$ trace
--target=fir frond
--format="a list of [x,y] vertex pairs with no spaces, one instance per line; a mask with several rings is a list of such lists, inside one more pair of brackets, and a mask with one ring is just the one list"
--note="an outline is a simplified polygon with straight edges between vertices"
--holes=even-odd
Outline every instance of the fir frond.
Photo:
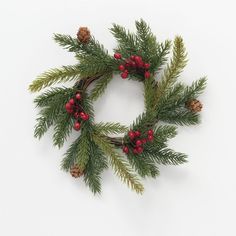
[[39,106],[43,108],[41,110],[39,113],[39,117],[36,119],[37,123],[35,127],[34,135],[35,137],[40,139],[45,133],[57,120],[59,116],[57,115],[63,113],[65,110],[64,106],[73,93],[73,89],[51,89],[46,92],[35,99],[35,103]]
[[159,170],[157,166],[156,166],[154,161],[149,158],[149,156],[144,156],[145,152],[144,152],[142,156],[140,156],[134,155],[131,151],[127,156],[129,162],[133,168],[137,171],[140,176],[144,178],[145,177],[150,177],[154,178],[158,176],[159,174]]
[[66,49],[70,52],[78,52],[80,50],[81,46],[81,45],[77,39],[78,38],[73,38],[69,35],[58,34],[54,34],[54,40],[61,46]]
[[36,78],[29,87],[29,90],[32,92],[37,92],[44,88],[52,85],[56,83],[66,82],[69,81],[77,79],[78,81],[80,73],[78,65],[73,65],[75,66],[64,66],[61,68],[52,69],[45,72]]
[[159,113],[158,118],[161,121],[172,124],[181,125],[195,125],[200,123],[200,117],[199,113],[195,113],[190,111],[183,107],[183,108],[163,113]]
[[198,96],[202,94],[206,87],[207,81],[206,77],[204,77],[200,79],[194,82],[193,82],[191,86],[187,86],[184,92],[182,97],[184,101],[185,102],[191,99],[197,98]]
[[130,187],[138,193],[142,193],[144,189],[142,185],[139,181],[137,177],[133,172],[129,165],[114,149],[115,147],[111,144],[104,138],[103,137],[94,135],[93,137],[94,141],[109,158],[110,163],[113,168],[115,172],[121,179],[124,182]]
[[63,103],[64,106],[64,102],[68,101],[74,94],[75,93],[75,89],[74,88],[58,87],[56,88],[51,88],[46,91],[34,99],[34,103],[36,104],[36,107],[44,107],[48,106],[53,102],[58,101],[58,103]]
[[66,141],[72,130],[73,124],[73,119],[70,114],[69,114],[65,111],[58,114],[58,117],[55,123],[54,129],[53,140],[53,144],[59,148],[61,148],[63,145],[65,141]]
[[160,71],[160,70],[165,63],[167,62],[169,53],[170,53],[171,46],[171,42],[170,40],[166,40],[164,43],[160,43],[158,48],[157,51],[156,55],[154,55],[152,59],[152,63],[151,68],[153,68]]
[[113,26],[110,30],[111,32],[118,42],[118,48],[115,49],[115,51],[120,53],[122,54],[124,58],[128,58],[131,55],[139,55],[138,49],[137,46],[137,42],[136,35],[128,31],[123,27],[119,25],[115,24],[113,24]]
[[155,81],[154,77],[152,77],[147,80],[145,80],[144,85],[144,96],[145,108],[147,112],[149,112],[153,110],[154,109],[155,109],[154,103],[155,99]]
[[173,56],[173,57],[170,62],[170,63],[164,71],[163,77],[161,79],[158,84],[156,91],[156,103],[158,102],[161,96],[167,92],[169,88],[173,85],[185,66],[187,62],[187,58],[186,60],[187,54],[184,46],[183,39],[179,36],[177,36],[174,41]]
[[61,163],[61,168],[66,171],[69,171],[71,167],[71,166],[75,165],[78,151],[80,146],[81,141],[81,137],[79,136],[70,146],[64,155],[64,157]]
[[140,21],[136,21],[135,23],[137,31],[137,42],[139,49],[142,53],[143,59],[147,62],[151,63],[151,67],[153,62],[154,57],[156,60],[157,53],[160,46],[156,39],[156,36],[152,33],[150,28],[147,24],[142,18]]
[[77,151],[76,158],[75,162],[82,170],[85,169],[87,163],[89,159],[90,149],[90,144],[91,140],[90,137],[90,133],[86,130],[82,130],[80,137],[80,143]]
[[94,194],[99,193],[101,193],[101,173],[107,168],[108,168],[107,160],[100,148],[92,141],[91,140],[90,145],[89,158],[85,169],[84,172],[84,180],[85,182],[89,187]]
[[108,123],[101,122],[94,125],[94,127],[95,131],[99,134],[105,135],[118,134],[124,133],[128,131],[128,127],[125,126],[118,123],[106,122]]
[[187,162],[187,158],[186,154],[178,152],[173,151],[172,149],[166,148],[159,150],[154,147],[152,148],[148,148],[145,152],[145,154],[149,156],[154,161],[159,164],[166,165],[177,165],[182,164]]
[[107,87],[109,83],[112,79],[112,73],[108,73],[106,74],[99,79],[95,86],[92,90],[90,95],[90,99],[94,101],[98,99],[98,97],[100,97],[105,91],[105,90]]

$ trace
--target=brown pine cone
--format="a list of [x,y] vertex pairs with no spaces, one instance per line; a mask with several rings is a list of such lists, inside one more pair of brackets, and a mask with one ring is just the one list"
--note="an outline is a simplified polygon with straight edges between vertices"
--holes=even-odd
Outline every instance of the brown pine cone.
[[89,41],[91,37],[89,29],[86,27],[80,27],[78,33],[77,32],[77,37],[78,41],[85,44],[89,42],[87,41]]
[[186,103],[186,107],[193,112],[200,112],[203,106],[202,105],[200,101],[196,99],[192,99],[194,100],[191,100]]
[[83,170],[80,169],[78,165],[73,165],[75,166],[72,166],[70,170],[70,175],[71,173],[72,177],[76,178],[80,177],[84,174]]

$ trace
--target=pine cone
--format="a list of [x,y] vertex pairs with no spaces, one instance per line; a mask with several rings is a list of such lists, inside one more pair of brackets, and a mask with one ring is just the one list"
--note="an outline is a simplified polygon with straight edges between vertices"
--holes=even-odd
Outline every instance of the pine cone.
[[186,107],[193,112],[200,112],[203,106],[202,105],[200,101],[196,99],[192,99],[194,100],[191,100],[186,103]]
[[78,33],[77,32],[77,37],[78,41],[85,44],[89,42],[87,41],[89,41],[91,37],[89,29],[86,27],[80,27]]
[[84,174],[83,170],[80,169],[78,165],[73,165],[75,166],[72,166],[70,170],[70,175],[71,173],[72,177],[76,178],[80,177]]

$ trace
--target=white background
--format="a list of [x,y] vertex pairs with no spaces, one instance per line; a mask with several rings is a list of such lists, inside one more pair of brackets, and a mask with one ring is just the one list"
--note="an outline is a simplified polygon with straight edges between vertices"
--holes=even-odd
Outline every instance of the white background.
[[[173,1],[167,0],[123,1],[92,1],[72,0],[62,1],[2,0],[0,4],[0,79],[1,83],[0,98],[1,105],[0,128],[0,236],[60,236],[71,235],[132,236],[207,236],[236,235],[235,222],[236,200],[235,107],[235,73],[236,37],[235,26],[236,18],[234,2],[229,0],[221,1],[200,0],[196,1],[183,0]],[[178,34],[183,36],[188,52],[189,63],[181,78],[188,84],[204,75],[208,75],[208,87],[201,99],[204,104],[202,115],[202,124],[196,127],[180,128],[178,137],[171,141],[170,146],[189,155],[189,163],[178,167],[167,166],[160,168],[162,174],[155,180],[145,180],[145,194],[140,196],[129,190],[110,170],[103,175],[103,191],[101,196],[93,196],[83,182],[73,179],[59,168],[62,155],[69,144],[61,150],[52,147],[50,131],[40,142],[33,138],[33,129],[37,112],[32,102],[34,96],[27,91],[28,84],[39,74],[49,68],[75,63],[74,55],[64,51],[52,41],[53,32],[75,35],[79,26],[88,26],[97,39],[101,42],[112,52],[115,42],[108,29],[113,21],[134,30],[134,20],[142,18],[149,23],[159,40],[172,39]],[[106,93],[95,105],[97,121],[117,121],[129,125],[143,109],[142,88],[140,84],[115,78],[110,85]]]

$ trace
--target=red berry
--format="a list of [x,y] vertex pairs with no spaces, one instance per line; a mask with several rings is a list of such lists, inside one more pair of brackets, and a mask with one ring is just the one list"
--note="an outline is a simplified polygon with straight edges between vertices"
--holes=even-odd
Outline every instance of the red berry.
[[141,146],[142,145],[142,141],[141,140],[137,140],[136,142],[136,146]]
[[132,67],[136,67],[136,63],[133,61],[131,61],[130,64]]
[[85,114],[83,118],[81,116],[82,119],[86,121],[87,120],[89,119],[89,115],[87,114]]
[[139,146],[138,148],[137,146],[137,151],[139,154],[143,152],[143,147]]
[[135,131],[135,136],[138,137],[142,134],[141,133],[140,131]]
[[79,113],[77,112],[74,113],[74,118],[77,119],[79,118]]
[[130,132],[129,130],[128,135],[131,140],[135,138],[135,132],[131,131]]
[[81,118],[84,117],[85,117],[85,113],[84,112],[80,112],[79,115]]
[[123,147],[123,152],[127,154],[129,153],[129,148],[126,146]]
[[125,72],[121,73],[121,75],[122,79],[126,79],[128,77],[128,73]]
[[121,57],[122,57],[120,53],[115,53],[114,56],[115,59],[121,59]]
[[149,69],[150,68],[150,64],[148,63],[144,63],[144,67],[145,69]]
[[146,71],[144,75],[144,76],[146,79],[150,78],[151,75],[149,71]]
[[135,56],[134,59],[136,63],[142,62],[142,58],[139,56]]
[[119,65],[119,69],[120,71],[124,71],[125,69],[124,65]]
[[69,101],[70,104],[73,105],[74,105],[75,102],[73,98],[72,97]]
[[77,100],[80,100],[82,96],[81,95],[80,93],[77,93],[75,97],[76,97]]
[[73,113],[73,109],[71,109],[67,110],[68,113],[71,114]]
[[153,135],[148,135],[148,141],[153,141],[154,137]]
[[74,128],[77,132],[80,128],[80,123],[79,122],[75,122],[74,124]]
[[127,68],[131,66],[131,64],[129,63],[125,63],[125,67]]
[[131,55],[130,58],[131,60],[135,60],[135,56],[133,55]]
[[146,139],[142,139],[142,143],[144,144],[148,141]]
[[150,131],[149,129],[147,133],[149,134],[147,135],[152,135],[153,137],[154,132],[151,128]]
[[138,149],[136,148],[134,148],[133,151],[134,154],[138,154]]
[[71,104],[68,102],[67,104],[66,102],[65,109],[68,111],[72,109],[72,108]]

